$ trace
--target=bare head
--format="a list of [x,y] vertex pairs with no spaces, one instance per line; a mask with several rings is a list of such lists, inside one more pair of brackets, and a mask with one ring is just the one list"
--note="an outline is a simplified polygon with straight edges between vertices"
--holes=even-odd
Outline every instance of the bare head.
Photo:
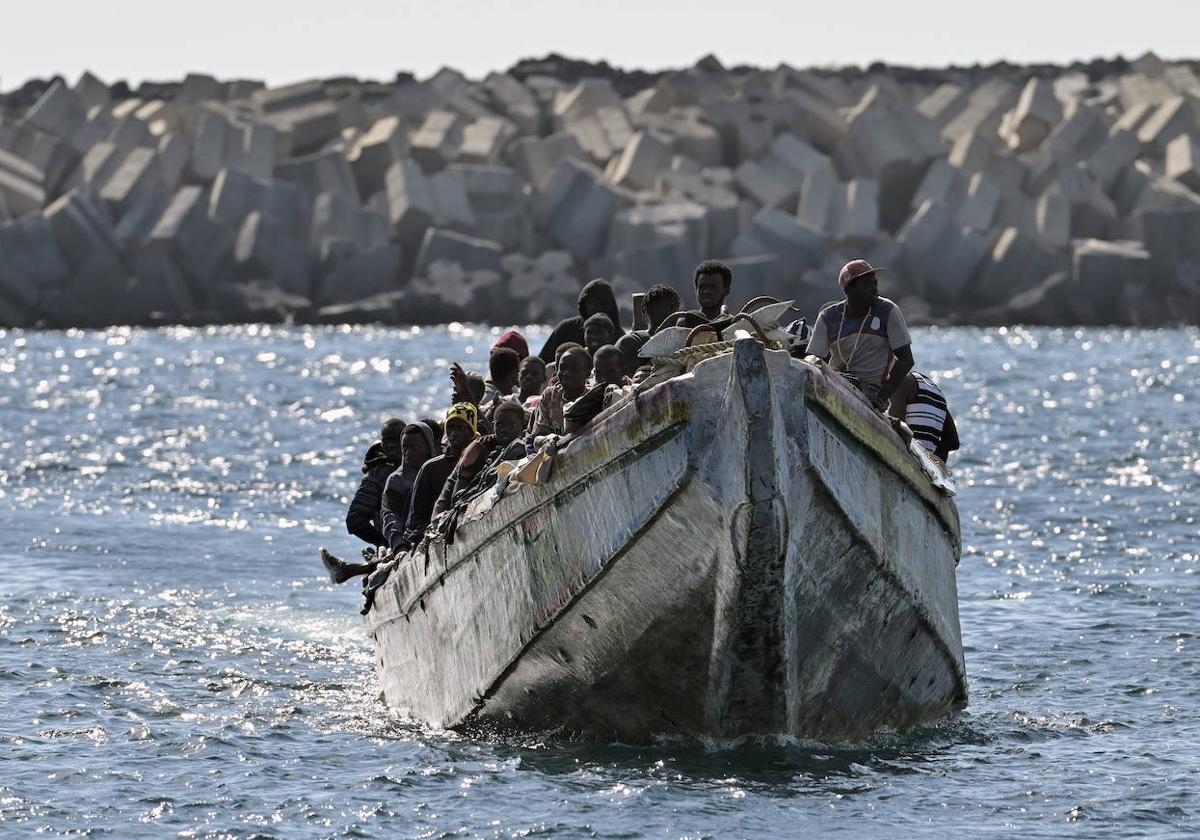
[[615,345],[609,344],[598,349],[593,358],[593,364],[596,383],[610,385],[622,385],[624,380],[624,359],[620,350]]
[[559,345],[555,352],[555,359],[556,369],[562,358],[565,353],[574,348],[584,349],[581,343],[570,341]]
[[493,416],[494,435],[497,443],[501,446],[506,446],[519,437],[524,432],[527,422],[527,415],[523,408],[515,402],[510,400],[503,400],[498,404]]
[[732,271],[725,263],[715,260],[706,260],[698,265],[695,270],[693,280],[698,302],[706,317],[715,317],[720,311],[721,307],[731,290],[733,276]]
[[592,367],[592,361],[586,350],[580,347],[568,349],[561,358],[558,364],[558,379],[564,390],[570,393],[576,393],[583,390]]
[[664,320],[672,314],[680,310],[682,304],[680,296],[673,288],[664,284],[658,284],[649,289],[646,294],[644,304],[651,332],[657,330]]
[[395,463],[400,462],[402,455],[402,438],[406,423],[398,418],[389,418],[382,426],[380,438],[384,455],[388,461]]
[[518,371],[521,361],[519,354],[516,350],[506,347],[497,347],[492,350],[489,359],[489,375],[495,387],[504,395],[510,394],[515,390],[518,377]]
[[521,362],[518,372],[519,398],[523,400],[540,393],[544,389],[547,376],[545,362],[538,356],[529,356]]

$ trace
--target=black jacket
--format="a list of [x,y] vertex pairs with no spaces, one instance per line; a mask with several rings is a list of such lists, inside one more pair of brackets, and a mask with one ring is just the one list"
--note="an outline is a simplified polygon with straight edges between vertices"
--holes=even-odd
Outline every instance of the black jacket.
[[636,330],[629,333],[617,340],[616,345],[622,354],[626,375],[632,377],[643,364],[649,364],[649,360],[644,360],[638,355],[641,349],[648,341],[651,336],[650,330]]
[[346,518],[346,526],[349,533],[374,546],[381,546],[386,544],[382,529],[383,523],[381,509],[384,489],[387,478],[399,465],[388,460],[384,454],[382,444],[376,441],[368,450],[362,467],[363,477],[350,505]]
[[616,329],[615,341],[625,334],[620,325],[619,311],[612,287],[606,281],[597,279],[586,284],[580,292],[578,300],[579,315],[564,319],[556,326],[541,349],[539,356],[547,363],[555,362],[555,352],[561,344],[569,342],[584,343],[585,303],[592,302],[599,304],[600,310],[611,319]]
[[381,508],[382,512],[382,530],[387,543],[394,551],[404,544],[403,536],[412,494],[419,468],[407,469],[402,466],[392,472],[388,477],[385,484]]
[[459,455],[452,455],[441,454],[425,462],[418,473],[411,493],[408,513],[402,542],[415,545],[420,541],[433,516],[434,507],[442,491],[444,484],[459,460]]

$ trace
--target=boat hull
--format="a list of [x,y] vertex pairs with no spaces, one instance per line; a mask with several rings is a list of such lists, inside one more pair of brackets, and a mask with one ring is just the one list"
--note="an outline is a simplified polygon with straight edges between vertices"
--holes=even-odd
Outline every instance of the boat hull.
[[463,518],[453,545],[429,541],[401,566],[380,592],[366,622],[376,643],[387,702],[433,726],[504,725],[639,742],[663,734],[722,737],[779,733],[832,741],[862,737],[884,726],[905,728],[960,707],[967,699],[954,574],[959,552],[957,513],[951,498],[932,485],[898,436],[834,376],[747,339],[612,411],[559,455],[549,481],[475,503]]

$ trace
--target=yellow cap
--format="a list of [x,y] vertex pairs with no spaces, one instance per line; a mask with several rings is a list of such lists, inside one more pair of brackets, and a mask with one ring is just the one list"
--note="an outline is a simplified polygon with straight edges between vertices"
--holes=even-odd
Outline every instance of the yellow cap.
[[474,404],[463,402],[453,404],[447,412],[445,418],[445,422],[448,423],[452,420],[456,419],[464,421],[469,427],[473,435],[477,433],[477,420],[478,410]]

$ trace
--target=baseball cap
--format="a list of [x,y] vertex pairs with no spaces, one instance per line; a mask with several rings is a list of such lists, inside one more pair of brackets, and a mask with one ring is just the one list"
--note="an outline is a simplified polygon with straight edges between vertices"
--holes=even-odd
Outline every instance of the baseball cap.
[[845,264],[841,270],[838,277],[838,282],[841,288],[845,289],[848,284],[859,277],[873,273],[878,276],[886,272],[887,268],[874,268],[865,259],[855,259]]
[[528,345],[526,340],[518,331],[510,330],[502,334],[493,346],[493,349],[503,347],[507,347],[516,351],[522,360],[529,355]]

